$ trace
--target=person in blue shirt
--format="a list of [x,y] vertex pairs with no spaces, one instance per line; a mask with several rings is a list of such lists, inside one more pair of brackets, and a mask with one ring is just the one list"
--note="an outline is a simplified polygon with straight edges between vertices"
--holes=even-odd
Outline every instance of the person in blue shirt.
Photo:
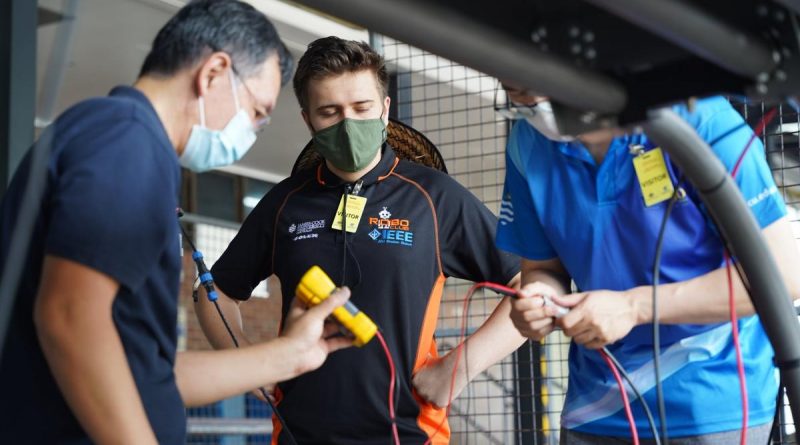
[[[631,435],[617,384],[597,350],[605,345],[621,361],[654,413],[657,406],[653,365],[652,306],[652,270],[658,233],[669,199],[646,205],[634,167],[634,157],[658,148],[644,135],[602,130],[573,137],[559,134],[547,99],[519,89],[505,87],[518,119],[508,137],[505,185],[496,241],[499,247],[522,256],[522,298],[513,302],[511,317],[520,333],[538,341],[558,327],[572,339],[569,356],[569,383],[561,421],[561,442],[573,444],[626,443]],[[665,153],[665,167],[673,186],[687,192],[676,202],[665,231],[658,292],[658,321],[660,325],[660,372],[666,407],[666,422],[671,443],[689,444],[732,443],[738,441],[742,422],[741,397],[729,319],[727,278],[721,240],[697,196],[688,183],[679,181],[680,173]],[[767,165],[762,144],[756,139],[743,161],[735,181],[756,218],[793,298],[800,298],[800,282],[793,270],[800,261],[786,215],[786,208]],[[775,410],[777,387],[773,351],[742,282],[735,277],[735,298],[749,402],[748,442],[766,444]],[[724,97],[700,99],[692,110],[681,104],[673,109],[692,125],[730,171],[753,133]],[[640,437],[653,439],[646,418],[638,403],[630,401]],[[569,309],[568,314],[556,319],[556,307],[544,304],[544,296]],[[570,294],[570,279],[580,291]]]
[[0,441],[9,444],[119,444],[185,444],[185,406],[201,405],[293,377],[320,366],[329,352],[348,345],[348,339],[326,337],[332,333],[322,325],[332,310],[345,302],[349,291],[336,292],[328,301],[306,312],[295,302],[288,318],[288,327],[278,339],[238,350],[176,352],[178,297],[182,255],[176,211],[181,164],[198,172],[238,161],[255,141],[255,129],[266,122],[291,71],[292,61],[270,21],[253,7],[235,0],[202,0],[187,4],[159,31],[134,87],[117,87],[106,97],[88,99],[66,110],[46,131],[52,137],[46,187],[29,249],[24,255],[10,257],[9,248],[18,210],[23,200],[31,159],[30,152],[19,167],[0,205],[0,269],[10,261],[25,263],[0,364]]

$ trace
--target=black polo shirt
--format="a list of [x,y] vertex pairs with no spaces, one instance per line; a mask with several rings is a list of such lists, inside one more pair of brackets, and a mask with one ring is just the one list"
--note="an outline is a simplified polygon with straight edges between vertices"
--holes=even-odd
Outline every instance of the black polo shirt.
[[180,171],[175,151],[152,105],[140,91],[129,87],[117,87],[106,97],[86,100],[65,111],[47,131],[54,132],[51,155],[47,172],[47,185],[27,257],[8,258],[13,225],[23,200],[30,163],[30,153],[24,158],[0,204],[0,270],[6,261],[26,261],[0,363],[0,442],[12,444],[82,444],[90,441],[67,405],[44,358],[33,323],[33,309],[45,255],[53,255],[77,262],[106,274],[121,284],[113,304],[112,315],[140,396],[152,427],[161,444],[183,444],[185,439],[185,417],[183,405],[173,374],[177,333],[177,302],[181,257],[175,210],[180,182]]
[[[361,185],[345,184],[325,167],[299,173],[278,184],[262,199],[212,270],[218,287],[230,297],[245,301],[259,282],[274,273],[281,280],[284,317],[300,277],[312,265],[320,265],[338,285],[345,284],[352,289],[351,301],[374,320],[382,330],[395,361],[399,378],[398,423],[402,443],[423,443],[433,432],[445,413],[423,402],[412,393],[411,375],[430,354],[437,355],[433,337],[445,278],[451,276],[470,280],[506,283],[519,271],[518,258],[502,252],[494,246],[495,216],[472,194],[447,175],[424,166],[397,159],[393,151],[385,145],[380,163],[360,180]],[[391,434],[387,403],[389,379],[388,363],[380,344],[374,340],[362,348],[352,348],[331,354],[320,369],[279,385],[279,409],[300,444],[386,444]],[[358,195],[368,199],[356,232],[345,235],[330,226],[346,185],[359,188]],[[436,435],[439,440],[449,436],[446,423],[443,431]],[[276,423],[278,443],[287,442]]]

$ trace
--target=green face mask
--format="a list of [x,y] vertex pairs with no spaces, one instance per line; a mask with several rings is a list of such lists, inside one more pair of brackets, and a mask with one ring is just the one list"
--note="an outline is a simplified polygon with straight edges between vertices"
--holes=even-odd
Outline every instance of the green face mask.
[[318,153],[338,169],[348,172],[356,172],[366,167],[375,157],[386,138],[386,127],[382,118],[361,120],[346,118],[336,124],[315,132],[313,138],[314,146]]

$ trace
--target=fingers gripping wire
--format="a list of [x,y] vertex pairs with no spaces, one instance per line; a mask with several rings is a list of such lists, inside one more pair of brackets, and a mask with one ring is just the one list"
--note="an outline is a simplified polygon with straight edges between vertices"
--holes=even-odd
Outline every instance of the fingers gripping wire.
[[[657,428],[651,411],[645,400],[622,365],[608,349],[604,347],[599,351],[602,357],[609,367],[618,384],[632,436],[634,443],[638,445],[638,435],[625,388],[620,377],[620,375],[625,379],[640,402],[647,418],[656,445],[661,445]],[[515,298],[519,297],[515,290],[491,283],[487,287],[501,294]],[[555,304],[550,297],[543,296],[543,304],[556,307],[558,309],[556,318],[560,318],[568,313],[568,309]]]
[[[218,303],[218,295],[214,287],[213,278],[204,261],[203,255],[196,247],[183,226],[179,223],[180,228],[183,235],[192,250],[192,258],[196,266],[200,283],[206,291],[208,300],[214,304],[215,308],[221,319],[223,324],[236,348],[240,347],[239,343]],[[259,388],[260,393],[269,405],[272,411],[278,419],[288,440],[291,445],[298,445],[287,424],[271,400],[269,395],[264,388]],[[178,209],[178,217],[183,215],[182,211]]]

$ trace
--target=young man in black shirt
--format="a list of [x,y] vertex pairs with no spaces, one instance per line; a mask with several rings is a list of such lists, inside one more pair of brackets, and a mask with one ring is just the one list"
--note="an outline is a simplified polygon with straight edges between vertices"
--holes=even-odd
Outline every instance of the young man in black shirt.
[[[302,274],[314,264],[321,266],[337,284],[352,288],[352,301],[375,321],[383,332],[398,369],[399,391],[397,422],[401,443],[421,443],[433,437],[434,445],[450,441],[447,422],[437,431],[444,417],[456,353],[438,358],[433,337],[445,278],[453,277],[515,285],[519,266],[518,258],[494,247],[495,217],[476,197],[444,173],[397,158],[385,141],[390,102],[387,92],[388,77],[382,57],[365,44],[331,37],[314,41],[299,62],[293,83],[304,120],[313,136],[315,149],[326,160],[316,168],[299,172],[274,187],[255,208],[213,269],[228,318],[240,321],[238,303],[249,298],[255,285],[274,273],[280,280],[285,311]],[[362,348],[346,350],[331,356],[319,370],[281,384],[276,392],[280,410],[299,444],[385,444],[392,432],[387,410],[389,377],[387,362],[379,343],[375,340]],[[458,394],[470,379],[517,348],[524,341],[508,320],[509,304],[504,300],[482,327],[467,340],[468,355],[461,355],[454,394]],[[198,310],[203,328],[215,347],[226,348],[232,344],[208,303]],[[347,202],[357,202],[364,209],[344,219],[334,217],[346,194]],[[277,422],[273,443],[288,443]],[[242,337],[241,324],[234,329]]]

